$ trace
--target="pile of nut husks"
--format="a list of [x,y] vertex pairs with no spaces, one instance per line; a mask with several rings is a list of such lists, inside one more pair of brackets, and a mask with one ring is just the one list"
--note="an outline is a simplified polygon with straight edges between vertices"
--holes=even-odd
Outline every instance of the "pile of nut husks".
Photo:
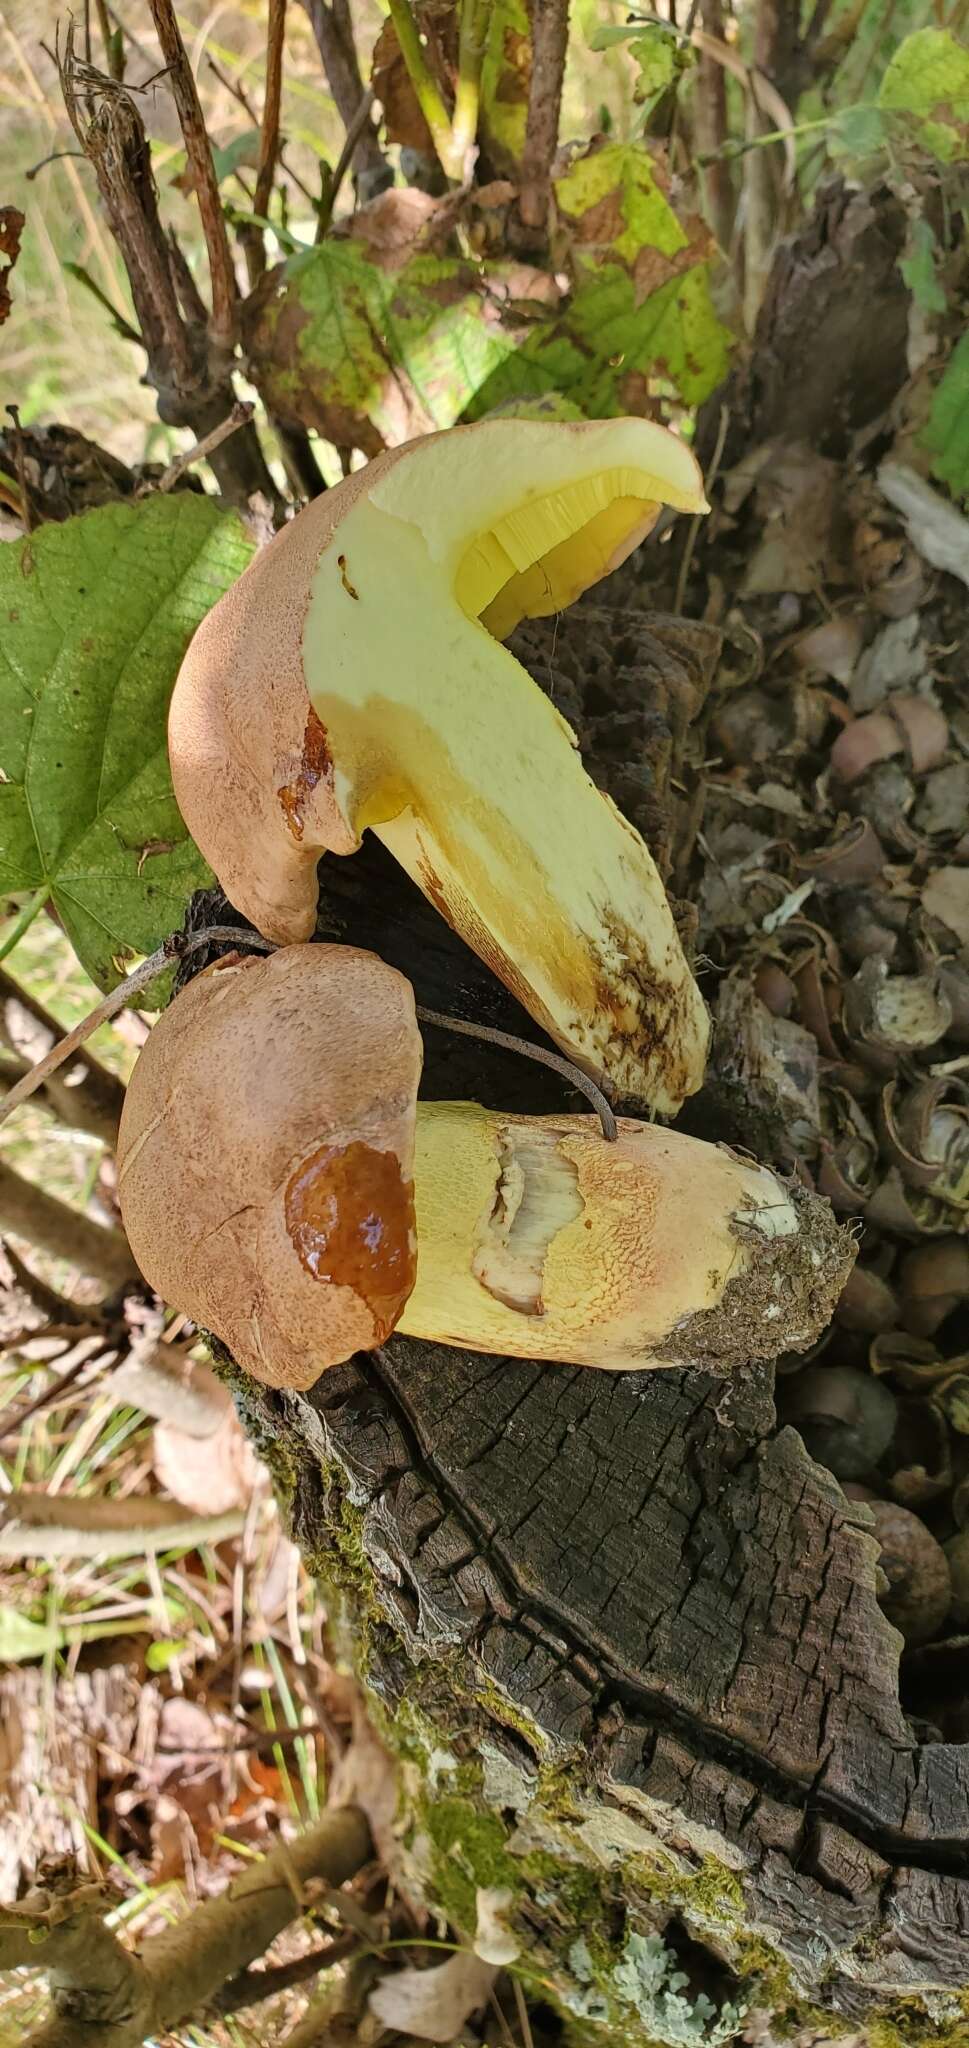
[[929,492],[907,530],[876,479],[791,442],[764,446],[723,478],[691,574],[689,608],[716,620],[726,635],[706,732],[705,803],[695,854],[700,956],[712,965],[704,983],[718,1022],[713,1084],[734,1100],[754,1146],[828,1196],[840,1216],[857,1222],[860,1255],[829,1331],[811,1355],[780,1361],[777,1410],[855,1497],[871,1502],[882,1547],[881,1600],[906,1643],[902,1678],[908,1706],[948,1740],[969,1736],[969,699],[969,521],[964,521],[965,578],[932,569],[938,508],[958,542],[959,513]]

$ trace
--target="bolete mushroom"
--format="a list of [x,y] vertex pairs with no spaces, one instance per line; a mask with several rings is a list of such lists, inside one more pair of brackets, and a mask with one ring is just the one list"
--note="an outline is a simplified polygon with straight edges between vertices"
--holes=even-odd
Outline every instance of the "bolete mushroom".
[[649,531],[663,503],[694,513],[706,509],[698,466],[684,442],[643,419],[566,423],[499,419],[430,436],[384,454],[306,507],[265,549],[208,615],[188,650],[173,696],[168,735],[175,792],[186,823],[233,903],[269,938],[285,945],[311,936],[320,854],[352,855],[366,829],[374,830],[426,895],[573,1060],[631,1100],[671,1114],[701,1082],[710,1030],[707,1012],[689,970],[658,872],[643,839],[586,775],[571,728],[501,642],[521,618],[558,611],[620,563]]
[[422,1052],[410,984],[397,972],[361,950],[314,943],[258,958],[232,956],[195,978],[154,1025],[129,1085],[119,1137],[119,1194],[125,1226],[142,1272],[166,1299],[224,1340],[245,1370],[268,1384],[306,1387],[328,1366],[382,1342],[391,1330],[502,1354],[616,1369],[698,1363],[722,1369],[812,1342],[840,1293],[854,1248],[825,1203],[722,1148],[624,1117],[615,1143],[607,1143],[593,1116],[503,1116],[470,1103],[416,1103]]

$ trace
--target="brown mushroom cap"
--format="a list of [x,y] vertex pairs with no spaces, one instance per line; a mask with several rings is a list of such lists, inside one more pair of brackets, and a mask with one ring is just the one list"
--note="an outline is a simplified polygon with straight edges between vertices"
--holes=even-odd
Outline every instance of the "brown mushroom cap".
[[262,958],[230,956],[193,980],[155,1024],[129,1084],[118,1143],[119,1195],[125,1227],[141,1271],[163,1298],[222,1339],[248,1373],[275,1386],[309,1387],[326,1367],[383,1341],[398,1320],[415,1279],[413,1172],[416,1094],[423,1057],[411,986],[403,976],[361,948],[315,945],[288,948]]

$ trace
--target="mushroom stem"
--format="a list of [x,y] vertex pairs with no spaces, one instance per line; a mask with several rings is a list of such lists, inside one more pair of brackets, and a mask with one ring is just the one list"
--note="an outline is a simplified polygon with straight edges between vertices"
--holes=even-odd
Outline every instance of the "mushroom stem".
[[593,1119],[583,1116],[508,1117],[469,1103],[418,1103],[414,1177],[418,1254],[416,1283],[396,1326],[402,1333],[492,1353],[619,1370],[661,1366],[703,1366],[722,1371],[808,1345],[828,1320],[852,1262],[853,1246],[825,1203],[728,1150],[652,1124],[621,1117],[615,1143],[606,1149]]

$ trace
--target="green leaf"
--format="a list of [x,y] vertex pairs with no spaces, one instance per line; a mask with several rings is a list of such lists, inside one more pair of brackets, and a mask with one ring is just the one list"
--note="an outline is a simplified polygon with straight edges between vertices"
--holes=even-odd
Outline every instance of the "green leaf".
[[589,40],[589,48],[597,52],[624,42],[628,44],[629,53],[639,66],[639,74],[634,87],[634,99],[649,112],[695,61],[695,52],[679,33],[662,23],[633,22],[622,25],[608,25],[597,28]]
[[881,83],[879,102],[882,109],[894,115],[907,136],[939,161],[947,163],[969,160],[969,52],[947,31],[927,27],[906,38],[890,62]]
[[829,19],[827,26],[845,38],[845,54],[831,79],[827,95],[828,105],[844,109],[860,101],[874,101],[881,76],[904,38],[924,22],[927,9],[925,0],[867,0],[858,20],[851,5],[846,5],[834,22]]
[[0,890],[11,894],[46,888],[83,965],[100,987],[111,987],[121,976],[117,957],[128,951],[149,952],[180,922],[188,896],[209,876],[175,806],[168,766],[165,726],[171,690],[186,647],[204,615],[240,573],[253,550],[239,521],[193,491],[104,506],[0,547],[0,770]]
[[940,314],[945,312],[947,304],[946,295],[938,280],[936,265],[937,243],[931,225],[920,215],[911,225],[907,253],[900,259],[899,266],[903,278],[920,310],[927,314]]
[[955,348],[933,397],[928,423],[922,437],[924,447],[933,455],[932,472],[945,484],[956,498],[969,499],[969,334],[964,334]]

